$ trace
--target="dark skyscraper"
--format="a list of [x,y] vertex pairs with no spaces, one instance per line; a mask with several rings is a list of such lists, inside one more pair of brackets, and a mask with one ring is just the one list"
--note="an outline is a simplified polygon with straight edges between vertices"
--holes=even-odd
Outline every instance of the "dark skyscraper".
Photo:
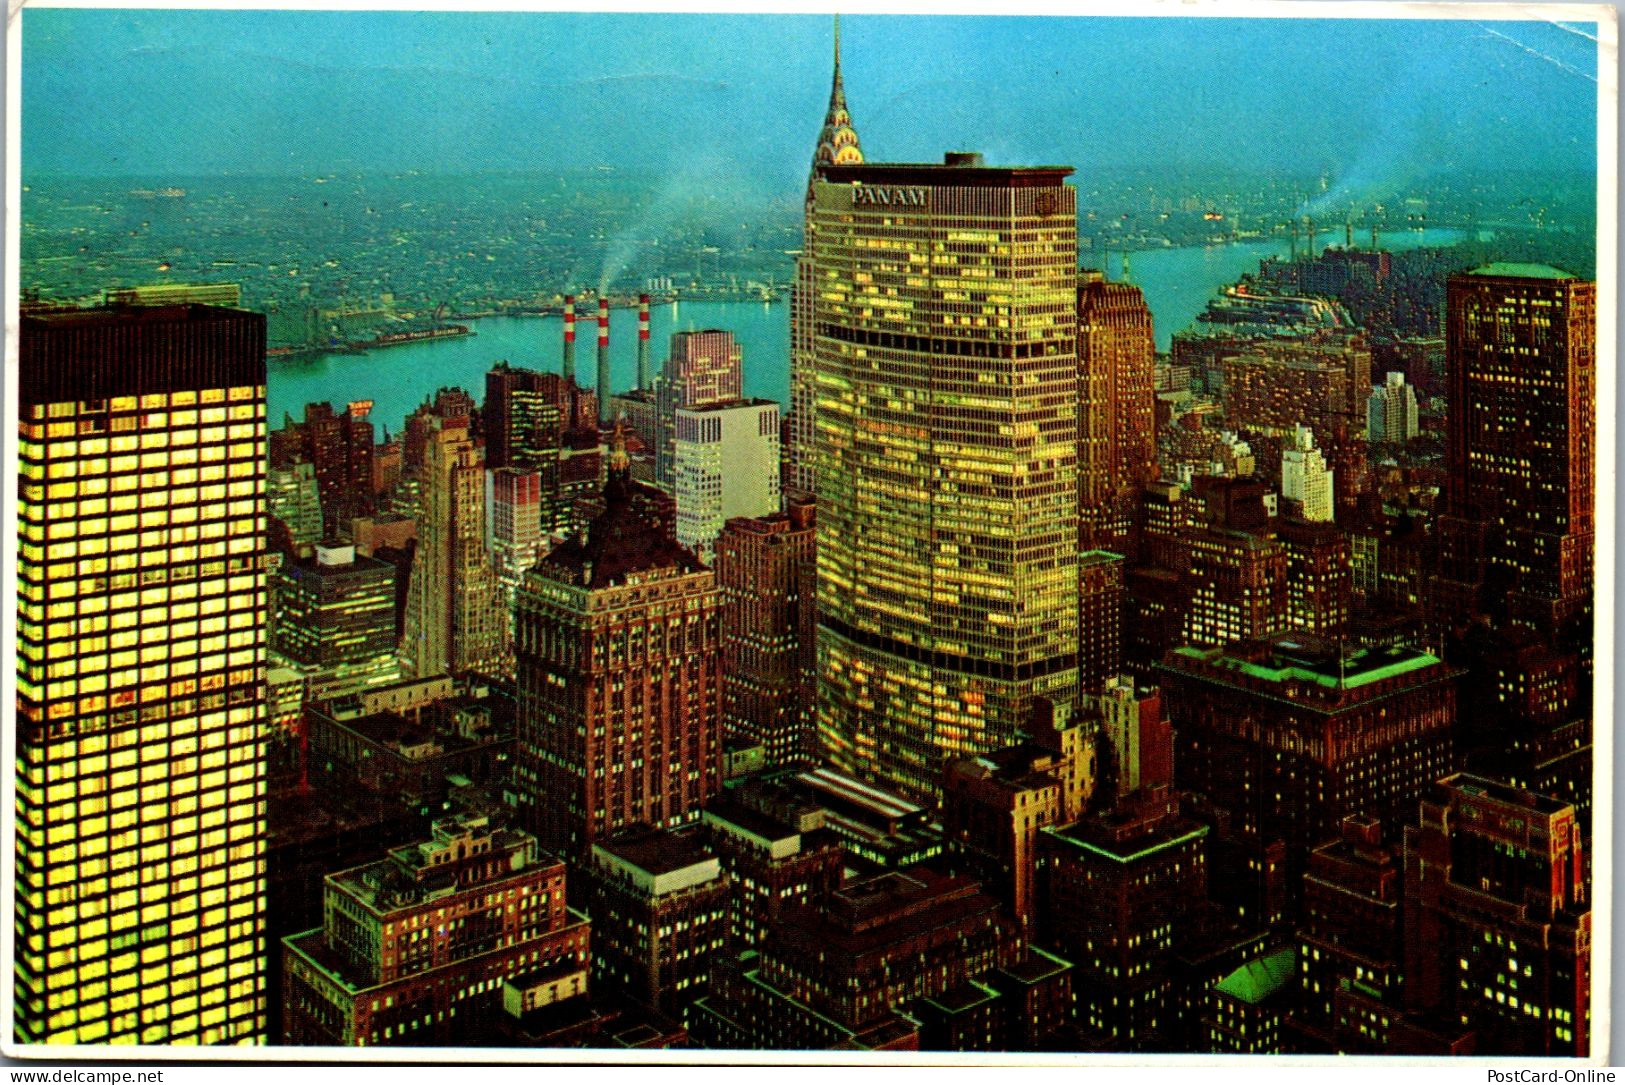
[[717,543],[715,570],[722,601],[723,723],[726,736],[764,745],[769,765],[783,768],[804,766],[817,756],[813,714],[816,683],[815,612],[816,509],[810,500],[792,498],[787,512],[761,518],[730,519]]
[[1447,445],[1449,464],[1448,513],[1440,523],[1441,573],[1448,583],[1440,601],[1446,615],[1505,604],[1510,621],[1541,631],[1557,631],[1576,622],[1590,622],[1594,552],[1596,285],[1545,265],[1495,264],[1449,278],[1447,343],[1449,394]]
[[645,488],[630,481],[624,449],[617,448],[605,494],[606,509],[586,530],[555,548],[530,571],[517,593],[515,623],[519,709],[516,789],[544,847],[567,857],[584,859],[592,843],[641,823],[664,829],[699,820],[701,806],[721,788],[719,600],[713,574],[670,536]]
[[1435,1011],[1478,1030],[1478,1054],[1585,1057],[1589,1052],[1592,924],[1584,889],[1580,828],[1571,805],[1463,773],[1438,781],[1422,806],[1420,824],[1404,830],[1406,999],[1418,1009]]
[[189,305],[56,311],[22,318],[19,374],[17,615],[15,1039],[29,1043],[254,1044],[266,1041],[265,975],[266,583],[262,564],[266,521],[265,318],[245,311]]

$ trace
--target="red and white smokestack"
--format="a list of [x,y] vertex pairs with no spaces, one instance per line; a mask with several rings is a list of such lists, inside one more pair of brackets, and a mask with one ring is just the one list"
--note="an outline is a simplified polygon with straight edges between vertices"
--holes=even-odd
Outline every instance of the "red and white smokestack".
[[598,402],[598,413],[600,425],[607,425],[610,419],[610,387],[611,383],[609,345],[609,301],[606,294],[599,297],[598,320],[597,390]]
[[644,293],[639,295],[639,322],[637,362],[637,388],[641,391],[648,391],[650,386],[649,350],[650,330],[650,294]]
[[574,295],[565,296],[563,315],[563,341],[562,372],[567,388],[575,388],[575,326],[576,316],[575,305],[576,299]]

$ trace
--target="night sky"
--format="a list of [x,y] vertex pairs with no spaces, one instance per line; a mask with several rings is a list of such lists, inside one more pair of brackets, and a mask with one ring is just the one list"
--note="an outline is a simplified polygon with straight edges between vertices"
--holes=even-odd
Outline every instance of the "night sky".
[[[25,175],[193,176],[226,173],[273,175],[411,169],[428,173],[581,170],[605,164],[780,194],[803,183],[829,89],[831,21],[828,16],[629,14],[177,11],[30,9],[23,12],[23,144]],[[1328,173],[1337,198],[1371,194],[1438,169],[1595,171],[1597,69],[1594,25],[1481,21],[895,16],[843,16],[844,79],[855,122],[870,160],[938,160],[946,148],[980,149],[991,163],[1055,163],[1091,167]]]

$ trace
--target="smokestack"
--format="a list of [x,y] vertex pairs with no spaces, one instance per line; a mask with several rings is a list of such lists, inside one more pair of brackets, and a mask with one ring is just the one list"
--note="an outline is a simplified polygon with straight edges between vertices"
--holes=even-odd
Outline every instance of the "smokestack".
[[566,295],[563,314],[563,341],[562,372],[567,389],[576,387],[575,368],[575,322],[576,318],[575,305],[576,299],[574,295]]
[[1296,263],[1298,258],[1298,249],[1300,225],[1297,219],[1291,221],[1291,237],[1290,260],[1292,263]]
[[650,388],[649,350],[650,330],[650,294],[644,293],[639,295],[639,324],[637,358],[637,389],[647,392]]
[[1375,252],[1379,251],[1379,227],[1374,221],[1371,227],[1371,250]]
[[1306,228],[1308,244],[1308,259],[1312,261],[1316,256],[1316,230],[1315,223],[1312,217],[1306,217]]
[[607,424],[610,418],[610,394],[609,317],[609,298],[602,294],[599,298],[598,317],[597,392],[598,400],[598,414],[600,426]]
[[1346,230],[1346,239],[1345,248],[1349,250],[1353,249],[1352,232],[1352,220],[1346,220],[1345,226]]

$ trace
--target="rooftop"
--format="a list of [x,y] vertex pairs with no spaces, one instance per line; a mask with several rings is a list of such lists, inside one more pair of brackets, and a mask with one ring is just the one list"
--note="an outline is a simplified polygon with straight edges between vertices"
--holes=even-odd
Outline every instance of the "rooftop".
[[1286,948],[1264,957],[1250,960],[1214,985],[1217,991],[1252,1005],[1259,1004],[1285,987],[1294,974],[1296,966],[1296,949]]
[[1458,773],[1438,781],[1441,787],[1472,798],[1496,802],[1532,810],[1541,814],[1556,815],[1572,808],[1570,804],[1553,798],[1485,778],[1464,773]]
[[1261,644],[1235,645],[1222,649],[1176,648],[1170,658],[1190,660],[1239,675],[1274,683],[1301,680],[1329,690],[1354,689],[1406,674],[1413,674],[1444,665],[1440,658],[1428,652],[1401,646],[1363,647],[1351,651],[1306,634],[1279,636]]
[[652,828],[632,832],[609,840],[596,843],[594,847],[650,875],[656,876],[671,873],[701,864],[715,861],[715,857],[692,838],[665,830]]
[[1538,279],[1551,280],[1576,280],[1577,276],[1546,264],[1506,262],[1495,262],[1467,272],[1467,275],[1482,277]]

